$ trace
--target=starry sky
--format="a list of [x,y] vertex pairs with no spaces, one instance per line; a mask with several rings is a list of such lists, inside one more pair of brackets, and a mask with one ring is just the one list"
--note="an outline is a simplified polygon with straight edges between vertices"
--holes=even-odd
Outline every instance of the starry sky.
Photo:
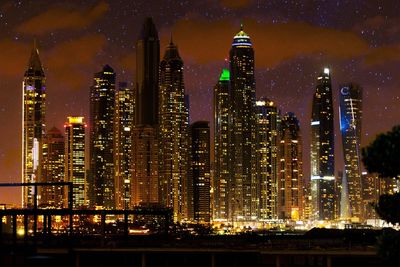
[[[89,88],[92,83],[93,73],[100,71],[104,64],[112,65],[117,74],[117,80],[133,82],[135,78],[135,45],[145,16],[152,16],[159,31],[162,57],[171,33],[183,59],[186,90],[190,97],[190,117],[192,122],[199,120],[212,120],[212,93],[222,68],[228,66],[227,60],[232,39],[243,22],[245,32],[249,34],[255,48],[256,82],[257,97],[265,96],[275,101],[282,112],[294,112],[300,121],[303,140],[304,176],[309,177],[309,159],[311,102],[315,87],[316,78],[324,66],[330,66],[334,94],[336,138],[336,170],[342,168],[342,156],[338,120],[338,106],[339,84],[347,82],[357,82],[364,88],[363,131],[362,142],[364,146],[373,140],[377,133],[389,130],[400,121],[399,105],[400,101],[400,2],[395,0],[369,1],[350,0],[346,1],[230,0],[179,1],[161,0],[114,0],[58,1],[46,0],[16,1],[0,0],[0,182],[20,182],[21,168],[21,139],[22,81],[31,50],[33,39],[36,37],[47,79],[47,129],[55,126],[61,129],[67,115],[82,115],[88,118],[89,108]],[[16,190],[0,189],[0,203],[20,202],[20,193]]]

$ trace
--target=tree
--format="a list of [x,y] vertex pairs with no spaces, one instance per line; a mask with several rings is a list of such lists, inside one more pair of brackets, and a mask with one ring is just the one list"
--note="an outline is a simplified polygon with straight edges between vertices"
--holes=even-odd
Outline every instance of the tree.
[[392,131],[378,135],[374,141],[368,146],[362,149],[362,159],[365,166],[369,173],[378,173],[380,176],[388,178],[397,177],[400,175],[400,125],[393,127]]
[[[374,141],[368,146],[362,149],[362,160],[367,170],[371,173],[378,173],[383,179],[396,177],[397,179],[400,175],[400,126],[395,126],[391,131],[378,135]],[[381,195],[378,203],[374,205],[376,211],[380,217],[389,223],[396,224],[400,224],[400,193]]]
[[[362,149],[362,160],[367,170],[371,173],[378,173],[382,179],[394,177],[398,179],[400,178],[400,126],[396,126],[390,131],[383,134],[379,134],[373,142],[367,147]],[[377,243],[378,253],[392,266],[400,266],[400,234],[395,230],[390,231],[386,230],[378,239],[378,245]],[[396,193],[392,194],[384,194],[379,197],[378,203],[374,205],[376,211],[379,216],[386,221],[393,224],[393,225],[400,224],[400,193]]]

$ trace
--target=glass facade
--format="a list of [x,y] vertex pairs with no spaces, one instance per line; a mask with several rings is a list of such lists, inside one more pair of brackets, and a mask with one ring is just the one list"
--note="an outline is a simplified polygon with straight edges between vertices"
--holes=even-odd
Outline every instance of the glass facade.
[[257,179],[259,183],[260,196],[259,211],[260,220],[268,220],[277,218],[277,198],[278,156],[278,133],[280,121],[278,110],[274,102],[265,98],[260,98],[256,103],[256,116],[257,120],[256,129],[256,161]]
[[[61,132],[61,131],[54,127],[48,131],[45,136],[43,150],[43,182],[64,182],[65,154],[65,146],[64,137]],[[40,188],[41,191],[40,196],[40,207],[59,208],[63,208],[64,194],[64,186],[45,186]]]
[[114,177],[114,129],[115,85],[115,80],[116,76],[113,69],[109,66],[105,65],[102,70],[94,75],[93,85],[90,91],[90,122],[89,126],[90,130],[90,168],[91,174],[89,184],[90,206],[111,209],[115,208]]
[[190,165],[188,189],[188,209],[189,219],[198,222],[210,222],[211,215],[210,210],[210,135],[210,131],[209,122],[205,121],[199,121],[190,125],[191,145]]
[[[39,52],[35,44],[32,50],[27,69],[24,76],[22,90],[23,101],[22,122],[22,182],[28,183],[33,182],[42,182],[43,158],[43,141],[45,134],[45,115],[46,111],[45,107],[46,101],[46,80],[39,56]],[[34,187],[23,187],[22,196],[22,203],[23,207],[34,207]]]
[[133,106],[134,97],[132,88],[130,88],[126,82],[120,82],[115,98],[115,114],[114,137],[114,153],[115,175],[115,194],[116,208],[119,209],[130,208],[132,173],[132,165],[131,161],[132,151],[132,139],[133,119],[134,111],[133,113],[134,104]]
[[335,216],[335,187],[334,164],[334,120],[332,97],[331,78],[329,69],[325,68],[323,72],[318,76],[316,90],[313,97],[312,107],[311,128],[311,195],[312,215],[314,220],[333,220]]
[[188,121],[188,109],[186,106],[183,73],[183,62],[179,55],[177,46],[171,41],[167,48],[163,59],[160,63],[160,90],[159,137],[159,195],[161,204],[173,208],[173,213],[174,221],[179,221],[188,217],[187,203],[188,163],[189,158]]
[[279,136],[279,172],[277,197],[278,207],[278,218],[283,219],[289,219],[297,221],[303,219],[304,201],[304,187],[302,163],[302,138],[301,138],[299,122],[293,113],[288,113],[282,118]]
[[73,208],[79,208],[87,205],[87,201],[86,191],[87,186],[86,182],[85,153],[85,133],[86,125],[83,117],[74,117],[70,116],[72,117],[68,117],[68,121],[64,124],[66,141],[65,144],[65,181],[73,183]]
[[360,146],[361,142],[362,101],[362,91],[361,87],[355,84],[346,84],[340,86],[340,104],[339,108],[340,122],[340,130],[342,137],[344,168],[344,177],[347,177],[344,181],[348,184],[343,188],[347,188],[348,194],[348,201],[350,208],[350,212],[349,216],[360,219],[363,217],[362,210],[361,174],[361,150]]
[[258,182],[256,178],[255,161],[255,127],[256,123],[255,114],[255,89],[254,66],[254,51],[249,37],[242,29],[234,37],[230,53],[230,74],[232,93],[232,100],[233,128],[232,140],[233,148],[231,158],[234,160],[233,165],[233,177],[230,189],[234,192],[230,192],[229,207],[230,214],[229,217],[236,221],[253,221],[258,219],[258,205],[259,201],[258,186]]
[[135,107],[135,118],[132,131],[132,162],[131,205],[135,206],[140,205],[146,205],[158,203],[158,141],[159,87],[158,81],[159,77],[159,69],[160,51],[158,33],[156,28],[151,18],[146,18],[139,38],[136,44],[136,91],[134,103]]
[[223,69],[218,82],[214,88],[213,104],[214,114],[214,166],[215,170],[214,175],[214,210],[213,219],[219,221],[227,221],[229,218],[229,195],[231,192],[231,187],[233,175],[231,154],[232,144],[232,106],[230,79],[230,73],[228,69]]

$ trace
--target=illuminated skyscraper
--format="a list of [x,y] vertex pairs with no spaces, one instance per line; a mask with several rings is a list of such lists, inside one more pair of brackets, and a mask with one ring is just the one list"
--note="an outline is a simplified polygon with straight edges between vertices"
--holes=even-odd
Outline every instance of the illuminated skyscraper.
[[317,79],[317,85],[312,104],[311,131],[311,179],[312,213],[317,220],[330,220],[334,219],[334,202],[335,188],[334,165],[334,132],[332,94],[330,70],[326,67]]
[[159,179],[160,203],[168,207],[173,207],[174,221],[179,221],[187,216],[187,200],[185,195],[187,187],[188,158],[188,109],[185,104],[185,98],[183,74],[183,62],[179,55],[177,47],[171,40],[167,48],[163,59],[160,64],[160,100],[159,127],[160,131],[159,150]]
[[134,96],[132,88],[129,88],[127,82],[121,82],[117,91],[116,90],[115,103],[114,148],[115,180],[115,200],[117,209],[121,209],[128,208],[131,199],[132,165],[131,161],[132,153],[132,135],[134,108],[133,101],[134,103]]
[[[43,178],[43,182],[64,182],[65,148],[64,137],[60,131],[55,127],[54,127],[48,131],[45,136],[43,150],[43,170],[42,174]],[[63,208],[64,186],[46,186],[41,188],[41,194],[40,205],[43,207]]]
[[210,222],[211,215],[210,208],[210,133],[209,121],[198,121],[190,125],[191,144],[191,148],[188,189],[188,208],[189,218],[198,222]]
[[348,187],[347,185],[351,217],[356,217],[360,219],[362,218],[362,201],[361,178],[361,131],[362,109],[362,91],[361,87],[355,84],[346,84],[340,86],[340,104],[339,108],[340,122],[340,129],[342,137],[343,150],[345,174],[347,179]]
[[293,113],[289,113],[282,118],[280,130],[279,167],[278,190],[277,195],[278,217],[281,219],[287,219],[298,220],[303,218],[304,202],[304,188],[302,166],[302,139],[301,139],[299,122]]
[[132,185],[131,192],[132,196],[131,203],[133,206],[154,204],[158,202],[158,124],[159,102],[159,86],[158,82],[160,53],[158,33],[154,24],[151,18],[146,18],[139,38],[136,45],[136,76],[137,80],[136,84],[135,105],[135,118],[132,133]]
[[231,186],[233,175],[231,153],[232,145],[231,141],[232,133],[232,99],[230,83],[230,73],[228,69],[223,69],[218,82],[214,89],[213,105],[214,113],[214,164],[215,168],[214,179],[214,220],[228,220],[229,208],[229,196],[233,197]]
[[234,191],[234,195],[230,200],[230,215],[233,220],[241,220],[248,221],[257,219],[259,198],[257,190],[258,184],[256,177],[255,162],[255,89],[254,66],[254,53],[250,37],[241,29],[234,37],[230,53],[230,74],[232,93],[233,134],[232,138],[233,150],[231,157],[233,159],[234,177],[233,182],[231,187]]
[[115,94],[115,75],[114,71],[109,65],[105,65],[102,70],[94,75],[94,82],[91,88],[90,97],[90,159],[91,181],[89,182],[90,196],[90,206],[100,206],[107,209],[112,209],[115,207],[114,192],[114,161],[113,157],[114,135],[114,116]]
[[86,182],[85,175],[86,171],[85,164],[85,131],[86,125],[84,122],[84,117],[68,117],[68,121],[64,124],[66,141],[65,148],[65,181],[73,183],[73,208],[78,208],[84,206],[86,203]]
[[278,164],[277,158],[278,154],[278,133],[279,117],[277,108],[274,102],[262,97],[260,100],[256,101],[256,115],[257,119],[256,130],[256,159],[257,163],[256,167],[257,179],[259,181],[260,199],[260,219],[264,220],[277,218],[277,212],[276,208]]
[[[23,86],[23,92],[22,131],[22,182],[38,182],[42,181],[43,155],[43,140],[45,133],[45,113],[46,91],[45,82],[46,80],[42,65],[39,57],[39,53],[35,43],[32,50],[27,69],[24,75]],[[22,196],[22,203],[23,207],[34,207],[34,187],[23,187]]]

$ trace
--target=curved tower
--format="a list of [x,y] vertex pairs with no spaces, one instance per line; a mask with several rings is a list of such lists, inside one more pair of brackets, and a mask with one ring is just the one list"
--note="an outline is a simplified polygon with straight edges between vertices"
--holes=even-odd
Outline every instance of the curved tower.
[[362,214],[361,167],[361,155],[360,151],[361,133],[362,107],[362,88],[355,84],[345,84],[340,86],[340,104],[339,108],[340,122],[340,130],[342,137],[344,164],[344,170],[343,177],[346,177],[347,184],[346,186],[348,194],[348,199],[350,206],[350,213],[351,217],[356,217],[361,220]]

